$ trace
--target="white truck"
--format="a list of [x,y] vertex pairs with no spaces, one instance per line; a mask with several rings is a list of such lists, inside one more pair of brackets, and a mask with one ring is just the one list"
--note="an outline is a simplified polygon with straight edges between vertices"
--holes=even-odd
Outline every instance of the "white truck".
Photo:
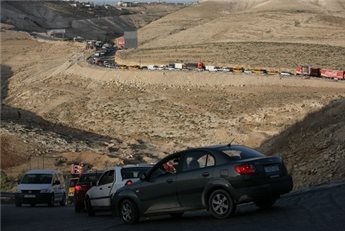
[[149,65],[148,64],[147,69],[153,71],[154,70],[158,70],[158,66],[154,65]]
[[207,65],[206,67],[205,65],[205,70],[211,72],[217,72],[218,70],[219,69],[215,66],[211,66]]
[[85,206],[89,216],[93,216],[96,210],[110,210],[111,202],[111,198],[114,193],[120,188],[126,185],[131,184],[139,180],[140,176],[144,173],[148,171],[152,166],[147,164],[142,164],[138,165],[127,165],[120,167],[119,166],[113,167],[104,172],[97,182],[96,186],[94,186],[87,191],[85,199]]
[[174,66],[175,69],[178,70],[182,70],[184,66],[184,64],[182,63],[175,63]]

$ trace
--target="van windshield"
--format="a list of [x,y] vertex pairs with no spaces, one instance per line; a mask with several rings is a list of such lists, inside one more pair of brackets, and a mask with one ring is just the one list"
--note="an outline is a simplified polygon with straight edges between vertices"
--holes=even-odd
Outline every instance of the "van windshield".
[[21,182],[21,184],[51,184],[52,180],[52,175],[50,174],[26,174],[23,178]]

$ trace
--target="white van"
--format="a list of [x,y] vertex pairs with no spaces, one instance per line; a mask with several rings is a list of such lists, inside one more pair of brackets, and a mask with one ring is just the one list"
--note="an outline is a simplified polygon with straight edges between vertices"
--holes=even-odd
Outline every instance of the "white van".
[[52,207],[55,203],[59,202],[62,207],[66,204],[66,189],[64,180],[63,176],[59,171],[46,169],[35,169],[27,172],[18,183],[15,195],[15,204],[18,208],[23,204],[28,204],[32,205],[39,204],[47,204]]

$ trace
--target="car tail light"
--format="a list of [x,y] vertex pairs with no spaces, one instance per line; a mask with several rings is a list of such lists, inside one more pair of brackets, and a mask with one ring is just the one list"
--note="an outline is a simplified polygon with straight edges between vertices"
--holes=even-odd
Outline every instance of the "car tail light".
[[125,185],[129,185],[133,184],[133,181],[132,180],[128,180],[125,184]]
[[80,185],[76,185],[75,188],[75,190],[77,193],[80,189],[81,191],[81,186]]
[[255,172],[255,168],[251,165],[247,164],[243,164],[235,166],[235,171],[240,174],[242,175],[246,175],[253,174]]

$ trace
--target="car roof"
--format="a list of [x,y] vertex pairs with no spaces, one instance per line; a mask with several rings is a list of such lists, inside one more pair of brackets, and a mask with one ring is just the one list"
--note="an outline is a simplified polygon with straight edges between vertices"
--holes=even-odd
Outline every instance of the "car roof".
[[125,165],[120,168],[124,168],[139,167],[151,167],[154,165],[150,164],[127,164],[129,165]]
[[111,167],[104,171],[106,171],[119,169],[128,168],[132,168],[137,167],[141,168],[139,167],[145,168],[154,166],[152,165],[154,164],[149,164],[144,163],[140,164],[131,164],[120,166],[115,166]]
[[220,144],[218,145],[214,145],[201,147],[189,149],[190,150],[207,149],[215,150],[219,151],[227,148],[248,148],[242,145],[227,144],[227,145]]
[[31,170],[25,173],[28,174],[51,174],[60,173],[59,171],[50,169],[35,169]]

